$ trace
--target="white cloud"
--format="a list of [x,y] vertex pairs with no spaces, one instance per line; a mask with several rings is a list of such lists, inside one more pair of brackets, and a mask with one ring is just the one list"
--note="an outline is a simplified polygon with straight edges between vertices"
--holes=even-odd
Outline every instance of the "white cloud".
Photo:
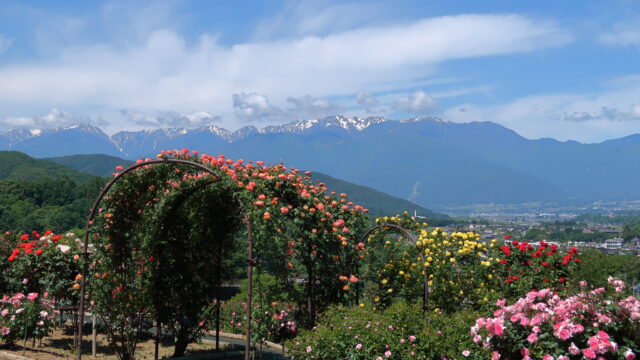
[[293,108],[286,109],[288,114],[292,119],[302,119],[317,118],[337,114],[343,110],[343,108],[332,102],[327,100],[313,97],[309,95],[299,98],[295,98],[291,97],[287,98],[287,102],[293,105]]
[[425,115],[434,111],[437,107],[438,103],[433,97],[421,90],[417,90],[413,92],[396,100],[395,104],[395,108],[399,110],[403,110],[407,112],[412,114]]
[[290,121],[300,119],[318,118],[339,113],[343,108],[330,101],[308,95],[299,98],[289,97],[285,100],[293,107],[282,109],[271,104],[266,95],[253,92],[251,93],[245,93],[233,94],[232,98],[236,116],[241,119],[248,121],[264,120],[271,122],[277,122]]
[[622,108],[614,108],[606,106],[603,106],[595,112],[578,111],[562,114],[562,119],[569,121],[592,121],[596,120],[615,121],[635,121],[640,120],[640,104],[632,104]]
[[105,121],[99,117],[92,117],[84,115],[65,112],[58,109],[52,109],[51,111],[43,115],[33,116],[29,117],[25,116],[11,117],[0,119],[0,128],[10,129],[11,128],[44,128],[61,127],[79,124],[91,124],[99,126],[105,125]]
[[4,52],[12,46],[14,41],[13,39],[6,36],[2,34],[0,34],[0,54]]
[[[265,116],[285,105],[289,95],[311,93],[318,97],[353,94],[363,88],[375,90],[393,83],[397,90],[428,76],[438,63],[453,59],[526,52],[562,45],[572,40],[571,35],[553,23],[535,20],[517,15],[471,15],[432,18],[401,25],[370,27],[327,35],[222,46],[213,35],[202,35],[197,42],[187,41],[173,30],[156,30],[144,38],[144,42],[121,45],[99,44],[88,46],[62,47],[61,55],[34,63],[11,64],[0,67],[0,107],[29,109],[34,103],[42,107],[86,108],[88,103],[101,110],[134,109],[149,113],[157,111],[176,111],[183,113],[196,109],[223,115],[227,118],[236,114],[247,117]],[[261,102],[236,106],[228,101],[231,94],[248,94],[248,90],[257,94],[268,94],[276,106],[261,111]]]
[[379,100],[378,100],[368,91],[364,90],[360,90],[356,95],[356,98],[358,105],[362,106],[367,107],[375,106],[379,104]]
[[597,93],[562,93],[528,96],[517,99],[509,103],[494,105],[463,104],[444,110],[442,117],[448,120],[459,122],[482,121],[493,121],[514,130],[527,138],[536,138],[551,137],[562,140],[575,140],[587,142],[596,142],[640,132],[640,83],[631,79],[639,79],[635,76],[629,76],[604,83],[605,90]]
[[610,45],[627,46],[640,46],[640,18],[637,18],[632,21],[627,21],[616,23],[611,31],[601,34],[599,37],[600,42]]
[[168,126],[173,127],[196,127],[218,122],[221,120],[219,116],[214,116],[206,112],[199,111],[187,114],[183,114],[173,111],[164,111],[155,116],[136,111],[128,110],[121,110],[121,114],[126,120],[128,122],[135,125],[149,127],[164,127]]
[[255,93],[239,93],[232,96],[234,109],[237,116],[250,121],[268,119],[281,116],[284,112],[282,110],[274,106],[270,105],[266,95]]

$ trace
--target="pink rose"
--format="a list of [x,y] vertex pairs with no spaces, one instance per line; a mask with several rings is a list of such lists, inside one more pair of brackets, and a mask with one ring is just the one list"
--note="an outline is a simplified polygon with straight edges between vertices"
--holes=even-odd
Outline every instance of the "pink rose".
[[581,350],[572,342],[568,350],[569,350],[570,354],[573,355],[579,355],[581,354]]
[[583,350],[584,357],[588,359],[594,359],[596,358],[596,354],[591,348],[587,348]]
[[561,331],[560,329],[559,335],[558,333],[560,339],[565,340],[569,339],[571,336],[571,335],[570,331],[565,328],[564,327]]
[[637,357],[636,356],[631,350],[632,349],[628,349],[624,354],[625,360],[633,360]]

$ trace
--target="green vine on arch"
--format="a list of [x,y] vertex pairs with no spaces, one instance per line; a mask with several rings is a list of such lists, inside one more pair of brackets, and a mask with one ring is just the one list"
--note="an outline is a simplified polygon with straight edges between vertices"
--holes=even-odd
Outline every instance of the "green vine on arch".
[[[201,198],[211,197],[228,198],[212,208],[238,209],[228,204],[236,201],[253,226],[258,264],[266,270],[277,274],[284,283],[303,279],[307,300],[299,305],[308,309],[310,323],[314,321],[316,311],[331,303],[349,301],[353,296],[353,284],[357,283],[357,267],[365,246],[357,241],[359,231],[367,224],[366,209],[347,201],[346,195],[329,194],[324,185],[314,183],[294,169],[288,169],[282,165],[266,166],[261,162],[252,163],[190,152],[186,150],[162,152],[158,157],[194,161],[206,166],[216,175],[214,184],[200,186],[212,177],[200,170],[172,164],[156,164],[152,167],[144,166],[132,171],[113,186],[102,204],[103,208],[93,226],[99,231],[93,236],[96,250],[90,257],[91,278],[89,291],[97,311],[110,320],[112,343],[122,359],[133,358],[138,332],[138,325],[143,314],[167,314],[168,306],[161,313],[155,308],[167,305],[152,301],[155,296],[151,290],[157,285],[158,259],[154,254],[172,257],[178,262],[181,252],[167,252],[162,236],[177,242],[198,241],[215,233],[202,222],[182,238],[176,235],[176,229],[186,232],[200,213],[207,210],[204,201],[201,206],[189,196],[180,209],[179,221],[172,224],[173,230],[162,227],[170,223],[166,215],[166,206],[180,197],[179,193],[191,188]],[[232,231],[222,230],[223,238]]]

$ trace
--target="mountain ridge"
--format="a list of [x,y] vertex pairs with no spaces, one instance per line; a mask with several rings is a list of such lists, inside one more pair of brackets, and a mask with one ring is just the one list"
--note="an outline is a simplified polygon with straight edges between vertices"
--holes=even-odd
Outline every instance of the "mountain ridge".
[[593,144],[547,139],[527,139],[510,129],[489,121],[456,123],[432,117],[394,120],[379,117],[351,118],[335,115],[320,119],[300,120],[286,124],[261,128],[250,125],[231,132],[214,124],[191,129],[175,128],[121,132],[108,136],[97,127],[88,125],[37,131],[23,129],[0,133],[0,150],[19,150],[37,157],[51,157],[78,154],[98,153],[130,159],[153,157],[161,150],[189,148],[212,154],[223,154],[237,158],[258,159],[273,163],[283,162],[289,165],[321,172],[350,182],[367,186],[403,199],[410,199],[425,207],[439,209],[457,205],[487,203],[515,204],[527,202],[557,202],[620,201],[640,199],[640,145],[640,134]]

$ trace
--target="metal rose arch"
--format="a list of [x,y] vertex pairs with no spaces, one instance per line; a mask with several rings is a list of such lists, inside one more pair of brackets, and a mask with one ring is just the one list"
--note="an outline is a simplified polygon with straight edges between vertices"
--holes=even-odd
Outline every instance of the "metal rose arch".
[[[111,180],[106,185],[96,199],[91,209],[86,225],[83,246],[83,260],[82,277],[80,285],[80,301],[78,314],[79,318],[76,334],[76,343],[77,359],[82,360],[82,343],[84,319],[86,288],[85,283],[87,277],[89,254],[89,237],[96,213],[102,200],[111,188],[121,179],[126,175],[139,168],[157,164],[179,164],[192,166],[212,175],[215,183],[220,180],[217,174],[209,168],[200,163],[187,160],[167,158],[159,160],[150,160],[139,162],[125,169],[119,173]],[[237,205],[243,214],[243,221],[246,227],[248,244],[247,261],[248,292],[247,299],[247,304],[252,304],[252,277],[253,267],[257,261],[253,258],[253,240],[250,221],[247,213],[243,206],[242,202],[238,201]],[[251,324],[251,306],[247,306],[246,314],[247,318],[245,329],[245,359],[248,360],[250,352]]]
[[[381,232],[386,233],[390,232],[399,233],[408,237],[414,245],[417,244],[417,240],[414,234],[408,229],[396,224],[386,223],[385,223],[371,227],[363,236],[360,241],[365,244],[373,234]],[[429,289],[428,284],[429,276],[425,268],[424,268],[423,281],[423,313],[427,312],[429,305]],[[420,257],[423,268],[425,263],[424,252],[420,251]],[[357,298],[355,302],[359,302]]]

